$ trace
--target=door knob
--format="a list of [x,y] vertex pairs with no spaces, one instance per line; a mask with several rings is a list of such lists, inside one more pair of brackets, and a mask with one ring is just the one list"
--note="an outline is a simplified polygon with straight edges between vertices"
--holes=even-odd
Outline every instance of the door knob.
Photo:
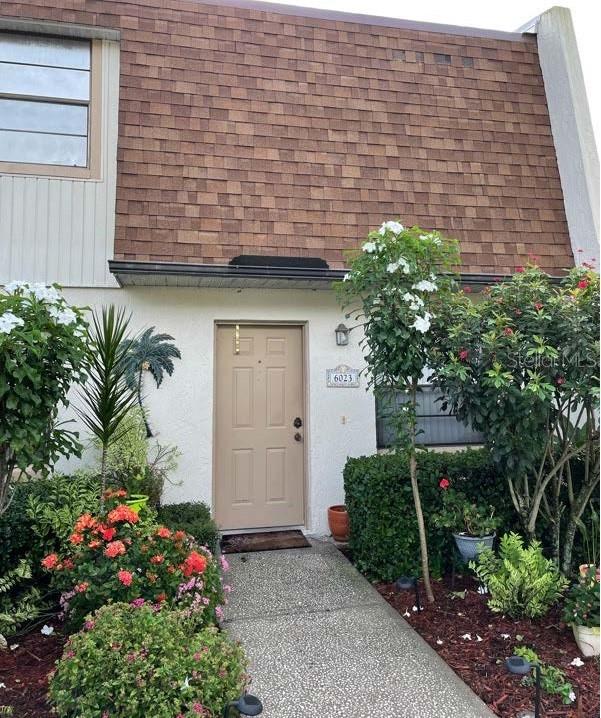
[[302,427],[303,423],[301,418],[300,417],[296,417],[293,422],[293,426],[296,428],[298,428]]
[[298,431],[294,436],[295,441],[300,442],[302,439],[302,437],[300,433]]

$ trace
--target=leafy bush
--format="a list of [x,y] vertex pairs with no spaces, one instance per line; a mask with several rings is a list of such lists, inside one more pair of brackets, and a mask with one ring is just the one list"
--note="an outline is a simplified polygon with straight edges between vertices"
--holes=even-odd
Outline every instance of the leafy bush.
[[[558,668],[541,662],[537,653],[533,650],[524,646],[520,646],[515,649],[515,654],[524,658],[529,661],[531,665],[539,664],[541,672],[541,686],[542,690],[549,694],[561,695],[564,704],[570,704],[575,700],[575,696],[572,685],[566,678],[565,672]],[[522,682],[526,685],[533,685],[535,677],[531,674],[523,677]]]
[[108,491],[106,496],[108,513],[97,518],[87,513],[79,516],[69,541],[72,548],[63,556],[53,552],[43,559],[42,564],[54,576],[54,585],[63,590],[61,604],[72,625],[79,625],[86,613],[110,602],[150,602],[157,605],[174,606],[185,609],[196,626],[205,626],[220,618],[224,599],[219,564],[208,549],[201,547],[182,530],[173,531],[150,520],[142,521],[132,509],[116,501],[126,498],[126,491]]
[[578,582],[569,590],[564,606],[564,619],[567,623],[589,627],[598,627],[600,622],[600,586],[596,566],[590,566],[584,576],[580,576]]
[[[420,570],[418,536],[409,475],[409,460],[402,455],[381,454],[372,456],[348,459],[344,471],[345,499],[350,521],[350,546],[355,564],[371,579],[394,580],[404,574],[413,575]],[[456,551],[453,539],[449,531],[437,527],[427,518],[442,507],[439,483],[442,477],[447,476],[469,500],[493,505],[503,527],[507,530],[514,527],[516,519],[507,497],[506,483],[493,466],[488,451],[471,449],[459,452],[420,451],[418,455],[418,479],[428,535],[432,572],[439,575],[449,566],[449,562]]]
[[41,615],[46,607],[40,591],[37,587],[30,585],[30,580],[32,576],[31,565],[23,558],[17,566],[0,577],[0,636],[11,635],[23,624],[36,619]]
[[487,586],[491,596],[487,604],[493,611],[516,617],[538,618],[546,614],[553,604],[560,598],[568,583],[566,579],[559,573],[554,563],[544,557],[539,541],[533,540],[526,549],[522,537],[515,533],[508,533],[501,538],[498,558],[491,549],[486,549],[479,554],[476,562],[469,562],[479,579]]
[[148,606],[136,607],[119,603],[101,608],[85,622],[85,630],[71,637],[50,683],[50,698],[60,718],[150,718],[200,718],[217,718],[228,701],[234,699],[243,691],[246,684],[246,662],[242,649],[212,626],[192,635],[178,612],[168,611],[155,612]]
[[211,551],[216,552],[220,537],[219,529],[211,517],[209,506],[202,502],[187,502],[185,503],[163,505],[158,510],[158,518],[162,523],[170,528],[181,528],[196,539],[199,544],[209,547]]
[[493,534],[500,525],[500,519],[494,516],[495,507],[468,500],[464,493],[451,487],[448,477],[443,477],[439,483],[442,493],[442,507],[432,518],[433,522],[437,527],[448,529],[455,533],[463,533],[472,537],[481,537]]

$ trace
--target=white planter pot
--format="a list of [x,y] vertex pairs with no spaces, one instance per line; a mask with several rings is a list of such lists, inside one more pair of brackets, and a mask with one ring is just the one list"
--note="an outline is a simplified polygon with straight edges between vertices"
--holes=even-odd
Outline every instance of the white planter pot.
[[458,549],[463,559],[466,563],[471,560],[475,559],[483,546],[486,548],[492,548],[496,534],[480,537],[473,537],[466,534],[454,534],[453,535]]
[[584,656],[598,656],[600,653],[600,627],[589,627],[573,624],[572,626],[575,639],[579,649]]

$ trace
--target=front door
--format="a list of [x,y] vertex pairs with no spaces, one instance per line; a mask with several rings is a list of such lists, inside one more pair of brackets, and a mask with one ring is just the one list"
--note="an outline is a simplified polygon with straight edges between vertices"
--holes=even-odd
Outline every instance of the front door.
[[215,511],[217,521],[222,530],[299,525],[304,523],[304,459],[305,417],[303,411],[303,391],[302,328],[298,326],[277,326],[219,325],[216,331],[216,388]]

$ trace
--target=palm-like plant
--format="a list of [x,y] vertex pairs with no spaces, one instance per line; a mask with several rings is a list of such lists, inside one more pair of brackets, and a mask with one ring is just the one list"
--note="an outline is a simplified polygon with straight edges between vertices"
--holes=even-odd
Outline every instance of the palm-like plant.
[[149,438],[153,435],[147,420],[143,405],[142,387],[143,383],[143,371],[149,371],[154,379],[158,389],[161,384],[166,372],[170,377],[175,369],[173,359],[181,359],[181,354],[178,348],[172,343],[174,339],[171,335],[163,333],[154,334],[155,326],[145,330],[140,336],[129,343],[127,349],[125,378],[129,387],[136,392],[138,402],[143,414],[147,437]]
[[88,328],[88,348],[90,368],[87,382],[79,394],[84,406],[76,408],[77,413],[101,445],[101,481],[102,485],[101,502],[101,510],[103,510],[107,478],[106,456],[109,445],[120,437],[127,427],[123,420],[136,401],[136,391],[131,388],[126,379],[128,350],[134,339],[129,338],[128,332],[129,320],[123,309],[117,311],[114,306],[103,307],[100,317],[96,312],[92,316],[92,326]]

